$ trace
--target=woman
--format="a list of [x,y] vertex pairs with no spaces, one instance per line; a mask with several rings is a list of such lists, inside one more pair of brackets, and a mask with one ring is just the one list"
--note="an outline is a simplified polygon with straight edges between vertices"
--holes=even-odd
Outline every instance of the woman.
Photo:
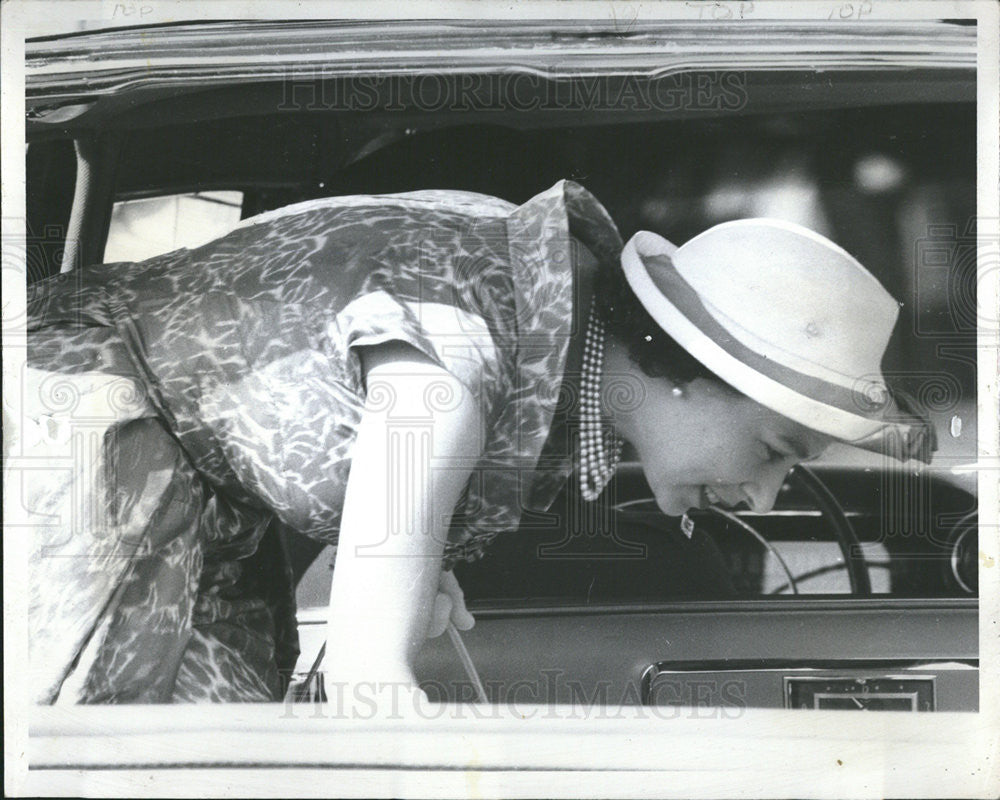
[[[929,456],[928,427],[900,413],[883,388],[878,365],[897,313],[896,304],[860,265],[825,239],[795,226],[761,220],[720,225],[678,249],[653,234],[639,233],[625,248],[604,208],[577,184],[562,182],[519,207],[481,195],[444,191],[318,200],[263,214],[213,243],[133,264],[108,264],[43,283],[30,295],[29,377],[40,412],[28,429],[37,453],[69,452],[82,427],[99,446],[62,481],[37,487],[33,508],[56,523],[38,526],[32,578],[32,655],[41,701],[115,702],[278,699],[295,642],[288,638],[290,576],[281,566],[280,533],[290,530],[337,545],[325,670],[334,680],[415,685],[412,663],[424,636],[473,624],[449,567],[458,559],[479,557],[494,536],[515,529],[526,510],[545,509],[574,469],[585,499],[595,499],[613,472],[625,440],[634,446],[661,508],[672,516],[711,503],[769,508],[787,470],[837,438],[871,446],[892,440],[896,457]],[[72,505],[80,487],[90,504]],[[76,405],[54,406],[75,392]]]

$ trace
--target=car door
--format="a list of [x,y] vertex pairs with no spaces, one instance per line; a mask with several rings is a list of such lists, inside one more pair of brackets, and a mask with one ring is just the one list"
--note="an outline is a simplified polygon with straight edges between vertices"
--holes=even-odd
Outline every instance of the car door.
[[[916,476],[841,454],[822,472],[858,534],[862,552],[844,555],[817,505],[789,488],[788,504],[764,519],[699,520],[697,540],[679,539],[675,523],[643,507],[645,486],[634,468],[616,483],[621,526],[586,539],[569,500],[544,523],[504,537],[487,559],[459,571],[479,624],[465,639],[497,703],[514,693],[540,702],[705,703],[711,707],[799,705],[819,669],[834,695],[856,696],[859,681],[882,694],[909,693],[920,708],[976,708],[977,592],[968,571],[977,501],[964,464],[975,460],[975,327],[951,301],[968,290],[975,175],[975,29],[952,23],[871,24],[854,31],[809,24],[703,28],[676,22],[636,23],[626,34],[580,20],[541,30],[530,24],[388,23],[363,29],[331,23],[223,23],[57,37],[33,42],[28,51],[29,227],[37,233],[41,267],[28,279],[138,253],[127,246],[184,247],[189,241],[150,242],[168,218],[174,228],[221,232],[240,218],[312,196],[436,187],[470,189],[521,202],[562,176],[582,181],[604,201],[624,232],[649,228],[682,240],[720,219],[757,214],[812,213],[867,262],[887,265],[879,277],[898,294],[922,293],[904,316],[920,337],[893,345],[894,373],[930,397],[945,431],[963,427],[935,467]],[[302,555],[300,672],[315,663],[327,555],[306,569],[316,549],[292,542]],[[446,698],[464,697],[468,680],[448,640],[429,644],[420,670],[426,685]],[[885,588],[866,597],[852,590],[849,566],[856,560],[868,583]],[[611,544],[611,552],[568,553],[559,542]],[[946,166],[936,155],[946,145],[951,156]],[[896,508],[919,497],[919,509]]]

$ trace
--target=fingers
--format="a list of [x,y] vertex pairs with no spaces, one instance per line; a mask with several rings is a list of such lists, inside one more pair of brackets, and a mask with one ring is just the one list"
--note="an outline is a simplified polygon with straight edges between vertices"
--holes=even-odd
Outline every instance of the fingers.
[[451,620],[459,630],[466,631],[472,629],[475,624],[475,618],[466,608],[464,604],[464,599],[458,604],[454,604],[451,613]]
[[446,593],[452,600],[450,611],[451,620],[459,630],[470,630],[475,624],[475,620],[472,614],[466,609],[464,594],[453,572],[444,570],[441,575],[439,591]]
[[439,592],[435,599],[430,623],[427,634],[428,638],[435,638],[441,635],[445,631],[452,613],[453,603],[451,596],[445,593]]

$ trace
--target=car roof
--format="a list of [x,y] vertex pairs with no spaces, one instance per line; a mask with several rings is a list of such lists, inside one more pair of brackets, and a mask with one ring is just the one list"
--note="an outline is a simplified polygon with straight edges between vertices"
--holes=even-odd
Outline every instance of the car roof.
[[[366,78],[500,74],[548,84],[599,76],[603,79],[665,81],[684,73],[734,71],[754,75],[753,111],[801,107],[803,103],[829,106],[872,102],[869,94],[884,102],[975,99],[976,27],[944,21],[898,22],[832,25],[828,23],[747,21],[737,26],[675,21],[634,21],[628,24],[585,20],[519,21],[386,21],[362,24],[352,21],[219,21],[109,29],[35,38],[26,42],[26,96],[29,134],[53,127],[94,127],[114,116],[122,125],[145,125],[160,101],[201,92],[203,113],[218,116],[274,107],[292,81],[337,81]],[[663,108],[625,110],[618,103],[613,119],[662,117]],[[825,76],[822,82],[803,87],[802,71]],[[674,115],[712,111],[704,108],[677,108]],[[518,115],[536,126],[544,115]],[[587,121],[598,121],[602,110],[590,108]],[[473,113],[478,96],[487,107],[492,97],[472,94]],[[238,104],[231,96],[239,88]]]

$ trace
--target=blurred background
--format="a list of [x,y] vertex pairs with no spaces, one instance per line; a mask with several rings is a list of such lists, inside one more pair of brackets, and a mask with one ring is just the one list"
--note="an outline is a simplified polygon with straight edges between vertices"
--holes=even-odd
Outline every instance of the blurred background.
[[[189,192],[116,201],[104,261],[135,261],[180,247],[194,247],[230,230],[244,217],[312,196],[450,188],[480,191],[520,203],[564,177],[582,183],[606,205],[625,238],[640,229],[652,230],[679,244],[717,222],[748,216],[776,217],[805,225],[833,239],[873,272],[901,305],[900,318],[883,367],[896,387],[910,393],[933,416],[940,435],[939,464],[957,468],[976,459],[976,411],[975,108],[958,105],[921,105],[746,116],[614,126],[587,126],[528,131],[485,125],[448,128],[396,138],[316,184]],[[836,463],[867,463],[876,457],[842,448],[828,454]],[[273,153],[278,165],[295,157],[292,151]]]
[[[966,466],[976,461],[975,130],[973,108],[923,105],[772,114],[648,124],[563,127],[528,132],[487,124],[386,136],[386,143],[317,181],[141,196],[115,202],[104,261],[137,261],[179,247],[194,247],[228,231],[249,215],[315,196],[447,188],[480,191],[520,203],[564,177],[582,183],[604,203],[626,238],[639,229],[652,230],[679,244],[718,222],[744,217],[774,217],[802,224],[833,239],[872,271],[901,304],[899,322],[883,365],[891,384],[913,396],[935,421],[941,446],[933,465],[973,491],[977,472]],[[920,473],[896,469],[883,489],[883,504],[908,503],[910,519],[925,519],[928,496]],[[835,542],[790,541],[780,545],[785,564],[800,575],[817,563],[838,562]],[[299,599],[302,606],[323,605],[335,551],[328,548],[303,578]],[[864,545],[875,593],[890,592],[889,553],[885,541],[870,541]],[[758,592],[788,592],[783,566],[769,553],[754,560]],[[840,446],[829,450],[822,463],[878,469],[888,465],[881,456]],[[833,571],[816,574],[801,590],[819,594],[849,591],[844,573]],[[274,153],[276,171],[296,172],[294,150]],[[141,159],[147,146],[139,143],[130,158]],[[235,150],[249,156],[237,137]],[[896,590],[908,584],[896,575]],[[743,552],[730,544],[726,552]]]

